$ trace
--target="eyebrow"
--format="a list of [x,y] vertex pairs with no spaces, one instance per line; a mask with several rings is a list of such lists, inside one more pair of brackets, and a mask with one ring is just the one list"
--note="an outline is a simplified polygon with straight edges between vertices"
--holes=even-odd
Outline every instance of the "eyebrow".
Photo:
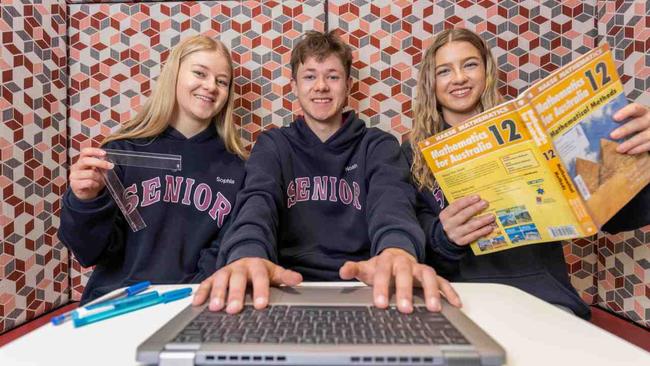
[[[336,69],[333,68],[325,70],[325,72],[333,72],[342,73],[343,71]],[[303,72],[317,72],[317,69],[313,68],[302,69]]]
[[[475,56],[471,56],[461,60],[461,63],[464,63],[468,61],[473,59],[480,60],[480,57]],[[446,66],[450,64],[452,62],[447,62],[449,63],[444,63],[436,66],[435,68],[437,69],[440,67]]]
[[[207,67],[202,64],[198,63],[195,63],[190,66],[194,66],[199,67],[203,69],[210,70]],[[216,75],[218,76],[224,76],[228,77],[229,74],[225,72],[223,72],[218,74]]]

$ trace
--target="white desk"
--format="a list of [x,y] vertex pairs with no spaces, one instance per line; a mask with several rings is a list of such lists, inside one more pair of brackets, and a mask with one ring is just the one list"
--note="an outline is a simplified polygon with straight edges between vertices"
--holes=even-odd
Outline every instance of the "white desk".
[[[464,303],[463,311],[497,341],[507,351],[507,366],[561,365],[628,365],[633,366],[650,365],[650,354],[639,348],[597,327],[514,288],[500,285],[459,283],[454,285]],[[135,365],[135,348],[169,319],[190,303],[191,297],[171,303],[159,305],[75,329],[70,321],[58,327],[48,324],[20,338],[0,349],[0,366],[42,365]],[[155,286],[164,290],[181,286]]]

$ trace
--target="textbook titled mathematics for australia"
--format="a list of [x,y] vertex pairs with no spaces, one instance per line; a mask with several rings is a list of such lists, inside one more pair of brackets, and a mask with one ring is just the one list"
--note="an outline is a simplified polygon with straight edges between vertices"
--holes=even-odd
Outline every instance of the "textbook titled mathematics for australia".
[[650,154],[629,155],[617,153],[616,148],[622,142],[609,138],[610,133],[620,125],[611,118],[615,112],[627,104],[609,47],[604,44],[566,65],[532,86],[517,98],[477,115],[461,125],[450,128],[421,142],[419,147],[437,182],[450,202],[471,194],[477,194],[490,203],[487,213],[495,214],[498,228],[489,235],[471,244],[474,254],[480,255],[524,245],[592,235],[650,182]]

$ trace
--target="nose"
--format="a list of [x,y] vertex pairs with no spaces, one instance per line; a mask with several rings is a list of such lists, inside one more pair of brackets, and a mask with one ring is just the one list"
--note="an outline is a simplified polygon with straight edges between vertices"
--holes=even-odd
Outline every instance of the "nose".
[[327,83],[326,78],[321,76],[322,77],[317,77],[314,85],[314,89],[317,91],[327,91],[329,87]]
[[217,87],[216,81],[209,78],[205,78],[205,80],[203,83],[203,87],[205,90],[209,92],[213,92]]
[[465,73],[462,69],[456,69],[453,71],[453,75],[452,82],[459,84],[461,84],[467,81],[468,79],[467,75]]

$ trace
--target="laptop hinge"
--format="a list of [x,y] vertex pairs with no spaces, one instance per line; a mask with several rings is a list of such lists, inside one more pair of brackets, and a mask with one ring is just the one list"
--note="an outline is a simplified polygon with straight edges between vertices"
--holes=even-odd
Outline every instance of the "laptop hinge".
[[477,352],[469,351],[443,351],[443,357],[447,363],[445,364],[451,366],[480,366],[481,362],[480,358]]
[[177,352],[179,351],[172,352],[168,351],[164,351],[160,353],[159,360],[159,366],[194,366],[195,352]]

